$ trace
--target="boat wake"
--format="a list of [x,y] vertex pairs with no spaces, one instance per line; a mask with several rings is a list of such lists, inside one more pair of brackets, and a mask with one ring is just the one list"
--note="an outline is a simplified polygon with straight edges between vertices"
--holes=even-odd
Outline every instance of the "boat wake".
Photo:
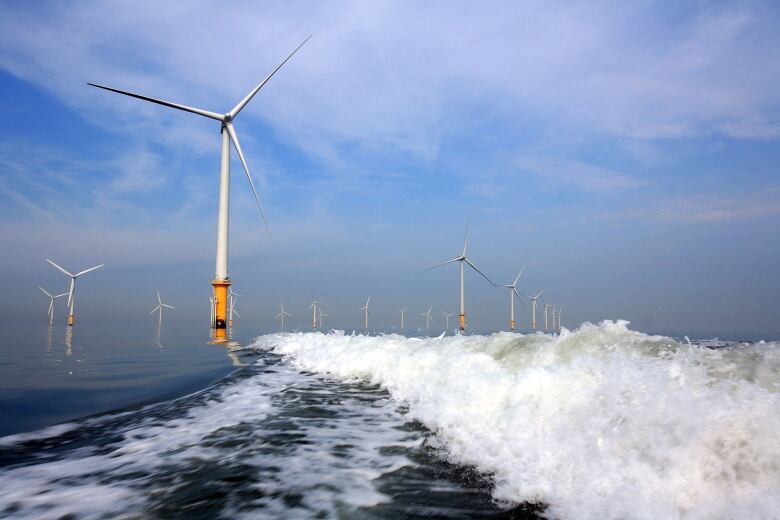
[[409,338],[397,335],[369,336],[343,334],[297,333],[260,336],[253,347],[285,356],[294,366],[349,381],[357,379],[380,385],[431,431],[451,462],[473,466],[493,479],[493,498],[503,504],[545,503],[545,516],[582,519],[627,518],[643,519],[676,518],[692,519],[777,518],[780,505],[780,347],[777,343],[738,344],[715,349],[630,331],[627,322],[604,322],[598,325],[586,324],[574,332],[565,331],[559,336],[499,333],[488,336]]

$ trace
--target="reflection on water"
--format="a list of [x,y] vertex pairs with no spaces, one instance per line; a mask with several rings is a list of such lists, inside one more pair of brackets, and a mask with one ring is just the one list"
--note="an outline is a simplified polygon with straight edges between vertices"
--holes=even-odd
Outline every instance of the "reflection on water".
[[65,356],[72,356],[72,351],[73,329],[72,325],[66,328],[65,339]]

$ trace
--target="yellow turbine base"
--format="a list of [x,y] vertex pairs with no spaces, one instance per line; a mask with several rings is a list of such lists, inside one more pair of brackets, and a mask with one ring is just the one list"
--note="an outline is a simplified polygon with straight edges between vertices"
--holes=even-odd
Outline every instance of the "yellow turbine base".
[[459,317],[460,330],[465,330],[465,314],[460,314]]
[[215,314],[213,326],[217,330],[226,328],[227,322],[228,290],[232,283],[228,280],[213,280],[211,283],[213,287],[213,296],[215,304]]
[[73,326],[75,322],[75,318],[74,315],[69,315],[67,325],[69,326]]
[[515,320],[511,320],[510,322],[511,330],[515,330]]

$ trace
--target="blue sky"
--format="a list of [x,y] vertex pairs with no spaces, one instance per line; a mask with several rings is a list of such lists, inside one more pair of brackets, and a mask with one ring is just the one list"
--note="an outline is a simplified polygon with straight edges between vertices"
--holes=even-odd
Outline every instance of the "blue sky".
[[[332,303],[333,326],[357,327],[361,302],[371,293],[377,324],[394,324],[398,307],[457,311],[457,269],[423,270],[458,254],[466,221],[472,220],[472,259],[498,283],[509,283],[523,264],[522,292],[546,289],[550,303],[564,304],[564,325],[607,318],[626,318],[643,331],[778,338],[780,227],[780,95],[779,8],[772,2],[743,2],[459,3],[367,2],[258,4],[254,2],[3,3],[0,7],[0,180],[0,215],[5,245],[0,259],[7,295],[0,303],[6,317],[45,313],[46,300],[35,292],[38,283],[56,290],[67,282],[44,262],[46,255],[72,269],[107,263],[79,288],[79,310],[97,316],[135,316],[152,307],[156,287],[187,316],[205,313],[214,260],[219,149],[219,123],[88,87],[87,80],[220,112],[228,110],[310,33],[314,37],[241,113],[235,124],[266,209],[274,238],[268,238],[237,159],[233,157],[230,269],[246,315],[260,328],[272,326],[271,313],[283,298],[303,327],[310,292]],[[467,310],[476,329],[505,327],[507,296],[471,275],[467,282]]]

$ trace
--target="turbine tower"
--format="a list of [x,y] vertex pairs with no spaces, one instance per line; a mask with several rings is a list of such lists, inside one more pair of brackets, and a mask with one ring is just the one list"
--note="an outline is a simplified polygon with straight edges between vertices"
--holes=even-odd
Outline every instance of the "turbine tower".
[[369,306],[370,299],[370,296],[369,296],[366,302],[365,306],[361,307],[361,310],[364,311],[364,325],[366,332],[368,329]]
[[162,318],[163,307],[168,308],[175,310],[175,307],[165,304],[161,301],[161,297],[159,291],[157,291],[158,305],[149,313],[152,314],[158,311],[159,311],[159,321],[161,324]]
[[51,260],[47,258],[46,260],[53,266],[71,278],[70,287],[68,293],[68,307],[69,311],[68,320],[68,326],[73,326],[75,321],[74,313],[75,301],[75,282],[78,277],[99,268],[105,264],[103,264],[84,270],[74,275],[55,263]]
[[465,320],[464,284],[464,264],[467,264],[484,278],[492,285],[496,285],[485,275],[470,261],[466,255],[469,227],[467,224],[462,254],[460,256],[446,262],[439,264],[428,269],[431,270],[453,262],[459,262],[460,270],[460,312],[459,316],[460,328],[461,331],[465,330],[466,321]]
[[449,313],[449,314],[443,311],[442,312],[446,320],[445,330],[446,332],[449,328],[449,318],[453,316],[454,315],[453,313]]
[[524,305],[516,288],[519,279],[523,272],[524,272],[525,266],[523,266],[514,281],[511,285],[503,285],[502,287],[509,288],[510,292],[510,329],[514,332],[516,323],[515,318],[515,311],[514,304],[515,296],[521,303],[524,307]]
[[420,316],[425,319],[426,323],[426,329],[430,329],[430,323],[433,321],[431,315],[432,306],[431,305],[426,313],[422,313]]
[[53,310],[54,300],[61,297],[68,295],[68,293],[64,293],[56,295],[53,295],[40,286],[39,285],[39,289],[50,298],[50,302],[47,314],[49,318],[49,325],[53,325]]
[[228,289],[231,285],[228,267],[229,195],[230,181],[230,149],[231,141],[240,160],[266,226],[268,228],[260,201],[242,151],[234,126],[233,121],[240,112],[257,93],[290,58],[309,40],[310,35],[262,81],[245,97],[227,113],[222,114],[167,101],[92,83],[88,85],[202,116],[219,121],[221,130],[221,151],[216,258],[215,275],[212,281],[215,309],[213,326],[218,332],[218,337],[224,337],[227,324]]
[[404,313],[405,313],[407,309],[405,308],[399,309],[399,311],[401,313],[401,317],[400,326],[401,330],[405,329],[404,328]]
[[534,296],[526,296],[532,303],[532,331],[536,332],[536,316],[537,300],[545,290],[544,289]]
[[560,334],[561,328],[561,320],[560,322],[563,305],[554,313],[557,315],[557,330],[558,334]]
[[276,315],[276,319],[280,319],[281,321],[281,332],[284,332],[284,320],[285,316],[291,316],[291,314],[286,312],[283,307],[283,303],[280,303],[281,312],[280,313]]

